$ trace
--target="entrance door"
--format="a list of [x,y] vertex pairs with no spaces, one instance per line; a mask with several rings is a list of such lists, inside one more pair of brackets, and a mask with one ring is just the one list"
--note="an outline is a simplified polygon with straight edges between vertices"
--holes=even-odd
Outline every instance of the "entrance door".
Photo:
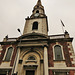
[[35,75],[35,71],[33,70],[27,70],[26,73],[26,75]]

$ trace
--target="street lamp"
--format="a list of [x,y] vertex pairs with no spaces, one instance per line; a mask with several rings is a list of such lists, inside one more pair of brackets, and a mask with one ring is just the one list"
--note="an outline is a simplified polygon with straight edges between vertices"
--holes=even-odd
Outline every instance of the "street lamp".
[[19,33],[20,31],[21,36],[22,34],[19,28],[17,29]]

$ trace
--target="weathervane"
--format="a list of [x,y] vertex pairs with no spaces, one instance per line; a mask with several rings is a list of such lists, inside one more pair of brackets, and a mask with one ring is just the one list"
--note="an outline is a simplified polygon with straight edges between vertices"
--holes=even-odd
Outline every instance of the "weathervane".
[[62,30],[64,34],[64,28],[65,26],[62,20],[60,19],[62,26]]

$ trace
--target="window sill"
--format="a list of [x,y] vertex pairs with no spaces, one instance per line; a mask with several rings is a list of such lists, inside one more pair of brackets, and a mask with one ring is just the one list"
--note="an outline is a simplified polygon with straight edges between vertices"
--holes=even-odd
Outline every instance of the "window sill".
[[64,60],[52,60],[55,61],[66,61]]
[[39,29],[32,29],[32,31],[37,31]]

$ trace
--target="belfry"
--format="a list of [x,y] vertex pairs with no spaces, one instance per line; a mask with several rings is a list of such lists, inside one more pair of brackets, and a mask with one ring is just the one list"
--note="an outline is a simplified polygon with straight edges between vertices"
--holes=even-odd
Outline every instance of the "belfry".
[[28,17],[24,20],[26,20],[24,28],[23,33],[22,35],[16,38],[9,38],[7,35],[1,43],[0,41],[0,75],[75,75],[75,56],[74,51],[72,46],[72,42],[73,38],[70,37],[68,32],[66,31],[65,30],[64,34],[54,35],[48,35],[48,21],[47,17],[45,13],[44,6],[42,4],[41,0],[38,0],[36,5],[34,7],[32,11],[32,12],[31,16]]

